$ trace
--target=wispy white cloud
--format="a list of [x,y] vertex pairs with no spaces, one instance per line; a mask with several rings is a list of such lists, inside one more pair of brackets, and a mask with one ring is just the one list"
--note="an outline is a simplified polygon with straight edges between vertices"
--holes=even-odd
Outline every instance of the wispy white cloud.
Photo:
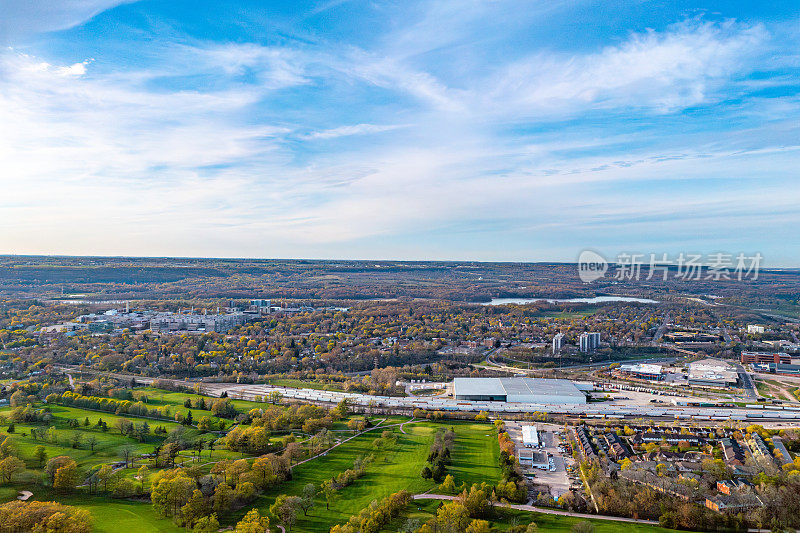
[[[800,157],[784,140],[797,137],[797,99],[747,95],[762,88],[749,78],[765,55],[777,53],[766,25],[690,20],[662,30],[632,33],[613,46],[572,53],[539,50],[522,60],[466,65],[457,84],[426,56],[430,50],[462,41],[492,6],[481,3],[415,49],[402,44],[433,23],[432,17],[403,28],[372,46],[337,43],[265,44],[200,41],[191,38],[157,41],[139,50],[143,60],[132,67],[79,58],[62,61],[9,50],[0,53],[0,123],[14,126],[0,129],[0,187],[0,218],[7,226],[5,252],[35,252],[190,255],[341,256],[367,249],[372,256],[390,256],[394,241],[459,227],[461,241],[439,258],[461,249],[475,250],[470,236],[490,234],[487,254],[520,246],[520,238],[542,243],[548,231],[574,243],[606,235],[610,226],[621,237],[664,230],[691,237],[691,221],[713,222],[713,235],[722,235],[739,213],[747,213],[754,229],[767,219],[757,214],[800,201],[797,188],[785,187]],[[679,111],[693,106],[714,105],[733,94],[740,100],[719,111],[718,122],[733,117],[743,123],[731,132],[709,122],[690,123]],[[683,183],[672,190],[663,183]],[[711,195],[720,182],[728,186]]]
[[386,132],[406,127],[402,125],[387,125],[365,124],[361,124],[342,126],[325,130],[312,132],[299,137],[307,140],[322,139],[331,139],[356,135],[361,135]]
[[110,8],[136,0],[68,0],[46,1],[24,0],[1,0],[0,5],[0,43],[9,44],[24,37],[44,32],[61,30],[75,26]]
[[491,96],[495,103],[513,102],[533,112],[560,112],[578,109],[612,107],[652,108],[664,112],[699,104],[717,96],[715,92],[720,86],[730,84],[731,76],[743,69],[749,69],[750,60],[764,52],[769,36],[764,26],[739,24],[731,21],[720,24],[691,20],[675,25],[664,32],[649,31],[632,35],[623,43],[592,54],[574,55],[539,53],[534,56],[502,68],[498,83]]

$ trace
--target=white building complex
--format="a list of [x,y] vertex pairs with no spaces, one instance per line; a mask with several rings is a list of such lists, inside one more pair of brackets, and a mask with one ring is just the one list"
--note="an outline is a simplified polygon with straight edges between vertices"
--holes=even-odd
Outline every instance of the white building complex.
[[223,332],[227,331],[236,326],[241,325],[247,322],[249,318],[246,314],[242,313],[220,314],[183,314],[161,313],[150,319],[150,329],[155,332],[188,331]]
[[619,373],[631,377],[653,381],[660,381],[664,379],[664,375],[662,365],[658,364],[647,364],[638,363],[634,364],[622,364],[619,368]]
[[734,367],[727,362],[717,359],[706,359],[689,363],[688,378],[690,385],[718,387],[729,387],[737,384],[739,378],[738,373]]
[[535,447],[537,448],[542,446],[542,442],[540,440],[538,431],[535,426],[522,426],[522,433],[523,445],[526,447]]
[[584,333],[580,335],[579,340],[579,348],[581,352],[589,352],[595,350],[599,347],[600,343],[600,332],[594,332],[592,333]]
[[569,380],[560,379],[514,378],[455,378],[453,382],[453,395],[458,400],[511,402],[558,405],[586,403],[586,395]]
[[563,333],[558,333],[553,337],[552,342],[552,348],[553,354],[558,354],[563,346],[563,340],[564,336]]

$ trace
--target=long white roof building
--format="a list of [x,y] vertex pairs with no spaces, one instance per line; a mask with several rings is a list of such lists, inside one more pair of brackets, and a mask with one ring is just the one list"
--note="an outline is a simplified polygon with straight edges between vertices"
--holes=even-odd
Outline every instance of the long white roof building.
[[571,381],[563,379],[515,378],[455,378],[453,384],[454,397],[458,400],[487,401],[530,403],[562,405],[567,404],[586,404],[586,395],[577,388]]

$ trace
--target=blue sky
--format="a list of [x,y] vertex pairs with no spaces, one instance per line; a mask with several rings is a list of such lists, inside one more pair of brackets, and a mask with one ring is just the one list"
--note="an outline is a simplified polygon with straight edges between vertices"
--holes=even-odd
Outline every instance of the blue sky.
[[501,0],[260,2],[230,1],[0,0],[0,185],[0,220],[4,229],[0,253],[42,254],[571,261],[586,247],[606,253],[760,252],[771,266],[800,266],[800,207],[800,3],[508,1]]

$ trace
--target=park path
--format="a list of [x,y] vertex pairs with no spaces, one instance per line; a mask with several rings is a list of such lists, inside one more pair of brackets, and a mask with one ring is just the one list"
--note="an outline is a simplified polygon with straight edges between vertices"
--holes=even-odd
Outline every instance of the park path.
[[[659,525],[658,521],[602,515],[598,515],[585,513],[579,513],[540,507],[524,504],[495,503],[496,506],[519,510],[538,512],[543,514],[547,514],[589,519],[594,519],[632,523],[651,525]],[[457,496],[434,494],[426,494],[415,494],[412,499],[419,500],[425,499],[444,500],[457,500]]]
[[414,420],[386,425],[381,425],[386,419],[384,418],[379,424],[355,434],[354,435],[335,444],[321,453],[294,464],[289,468],[293,468],[295,467],[325,455],[335,448],[363,434],[378,429],[384,429],[392,427],[400,426],[400,430],[405,433],[402,427],[405,424],[418,422],[420,420]]
[[[496,503],[493,505],[506,508],[540,513],[545,514],[564,516],[579,518],[601,520],[659,526],[659,521],[594,514],[572,512],[523,504]],[[458,496],[425,493],[412,495],[414,500],[432,499],[435,500],[457,500]],[[769,533],[769,529],[760,529],[752,528],[747,531],[750,533]]]

